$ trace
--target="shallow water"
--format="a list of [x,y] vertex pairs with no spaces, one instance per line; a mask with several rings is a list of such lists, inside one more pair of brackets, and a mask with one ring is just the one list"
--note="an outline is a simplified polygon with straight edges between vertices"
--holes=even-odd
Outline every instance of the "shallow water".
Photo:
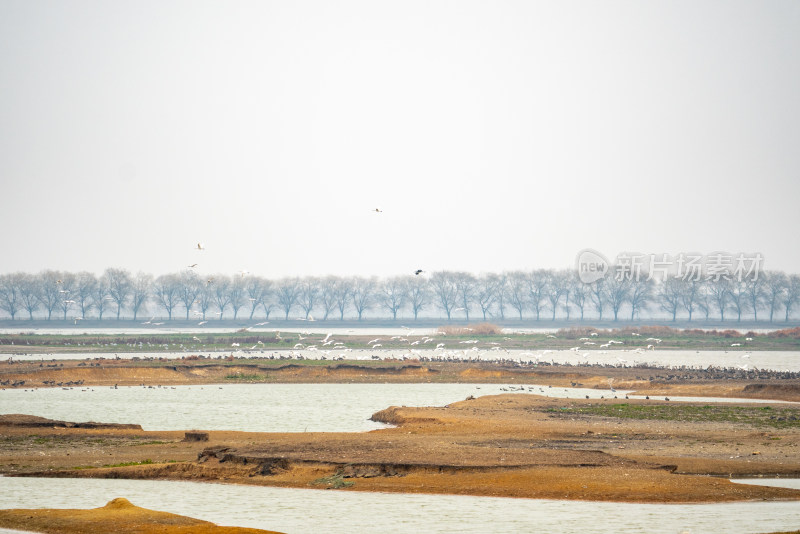
[[373,413],[393,405],[418,406],[441,406],[473,395],[502,393],[503,385],[445,384],[235,384],[223,385],[159,387],[140,387],[47,388],[32,390],[0,390],[0,413],[19,413],[69,421],[94,421],[141,424],[144,430],[233,430],[267,432],[357,432],[381,428],[385,425],[368,420]]
[[[626,392],[577,388],[562,388],[537,385],[463,384],[232,384],[222,385],[159,387],[106,387],[15,389],[0,390],[0,413],[19,413],[75,422],[140,423],[144,430],[236,430],[258,432],[357,432],[385,427],[368,419],[372,414],[390,406],[442,406],[468,397],[509,393],[522,393],[564,398],[586,398],[613,400],[613,394],[623,400]],[[701,402],[736,402],[737,399],[694,397],[670,397],[671,402],[686,400]],[[744,401],[749,402],[780,403],[776,401]]]
[[[210,521],[220,525],[272,529],[290,534],[311,532],[418,533],[510,533],[533,532],[586,533],[677,533],[681,532],[750,533],[796,529],[800,522],[800,502],[755,502],[689,505],[636,504],[433,495],[412,495],[347,491],[294,489],[195,483],[190,482],[83,479],[7,478],[0,481],[0,508],[96,508],[117,497],[125,497],[135,505]],[[793,487],[800,488],[800,481],[795,480]]]

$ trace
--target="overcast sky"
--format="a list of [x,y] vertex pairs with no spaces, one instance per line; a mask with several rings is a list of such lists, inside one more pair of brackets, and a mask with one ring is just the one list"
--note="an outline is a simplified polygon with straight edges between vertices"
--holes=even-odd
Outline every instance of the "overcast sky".
[[164,275],[198,262],[200,272],[248,271],[270,277],[327,274],[390,275],[444,269],[476,272],[571,267],[580,249],[593,248],[612,258],[620,252],[664,253],[761,252],[766,267],[800,273],[800,2],[790,1],[373,1],[0,1],[0,273],[52,269],[101,271],[110,266]]

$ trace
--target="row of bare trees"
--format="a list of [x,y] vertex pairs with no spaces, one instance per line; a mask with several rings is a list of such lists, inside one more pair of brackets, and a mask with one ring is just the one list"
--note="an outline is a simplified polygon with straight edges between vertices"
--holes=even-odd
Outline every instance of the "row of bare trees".
[[800,276],[768,270],[743,280],[722,278],[714,281],[671,278],[659,281],[608,276],[589,284],[581,282],[574,271],[544,269],[475,275],[465,272],[442,271],[420,276],[399,276],[382,279],[359,277],[292,277],[275,280],[249,275],[202,277],[191,270],[157,276],[112,268],[98,276],[89,272],[74,273],[48,270],[37,274],[15,273],[0,275],[0,309],[12,319],[22,318],[103,319],[112,314],[118,321],[123,315],[136,321],[145,314],[203,320],[246,317],[269,319],[273,311],[285,318],[322,319],[354,317],[361,321],[369,311],[374,317],[427,316],[443,313],[447,320],[480,318],[484,320],[525,319],[608,319],[658,317],[674,321],[679,317],[692,321],[698,316],[723,320],[734,318],[773,321],[781,314],[787,323],[800,302]]

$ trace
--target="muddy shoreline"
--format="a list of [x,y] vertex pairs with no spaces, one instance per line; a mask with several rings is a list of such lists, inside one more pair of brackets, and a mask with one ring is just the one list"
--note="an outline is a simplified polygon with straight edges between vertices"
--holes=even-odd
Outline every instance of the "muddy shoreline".
[[[728,477],[800,477],[800,404],[775,403],[770,420],[761,413],[764,404],[726,403],[713,407],[712,419],[697,419],[693,404],[666,401],[665,396],[693,395],[800,401],[800,382],[793,378],[714,378],[701,370],[682,373],[656,368],[629,368],[546,366],[533,369],[490,363],[412,362],[404,361],[357,362],[148,362],[79,360],[58,362],[57,368],[41,362],[7,362],[0,366],[0,380],[23,382],[17,388],[246,383],[483,382],[587,387],[610,391],[607,399],[563,399],[514,394],[465,399],[447,406],[419,408],[387,407],[372,418],[395,426],[366,433],[261,433],[188,429],[181,431],[144,431],[137,426],[46,420],[17,414],[0,416],[0,474],[8,476],[78,477],[187,480],[350,491],[399,492],[652,503],[688,503],[800,499],[800,491],[730,483]],[[610,387],[651,395],[651,400],[614,399]]]
[[165,386],[215,384],[258,383],[471,383],[536,384],[566,387],[585,387],[611,391],[611,389],[631,390],[640,395],[670,395],[747,398],[800,402],[800,378],[796,374],[777,371],[714,369],[668,369],[657,367],[576,366],[551,364],[531,366],[512,362],[430,362],[414,360],[334,361],[254,359],[229,357],[223,360],[190,359],[174,360],[159,359],[137,360],[95,358],[83,360],[25,361],[9,360],[0,364],[0,388],[18,388],[159,385]]

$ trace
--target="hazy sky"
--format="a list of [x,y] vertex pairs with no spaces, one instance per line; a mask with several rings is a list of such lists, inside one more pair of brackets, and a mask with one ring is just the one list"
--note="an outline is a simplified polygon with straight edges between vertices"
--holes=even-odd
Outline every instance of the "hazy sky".
[[0,273],[52,269],[100,271],[113,265],[162,275],[198,262],[201,273],[245,270],[266,276],[328,274],[388,275],[445,269],[477,272],[572,266],[579,251],[589,246],[611,257],[621,252],[666,253],[761,252],[767,267],[800,273],[800,5],[799,1],[435,1],[70,1],[0,0]]

